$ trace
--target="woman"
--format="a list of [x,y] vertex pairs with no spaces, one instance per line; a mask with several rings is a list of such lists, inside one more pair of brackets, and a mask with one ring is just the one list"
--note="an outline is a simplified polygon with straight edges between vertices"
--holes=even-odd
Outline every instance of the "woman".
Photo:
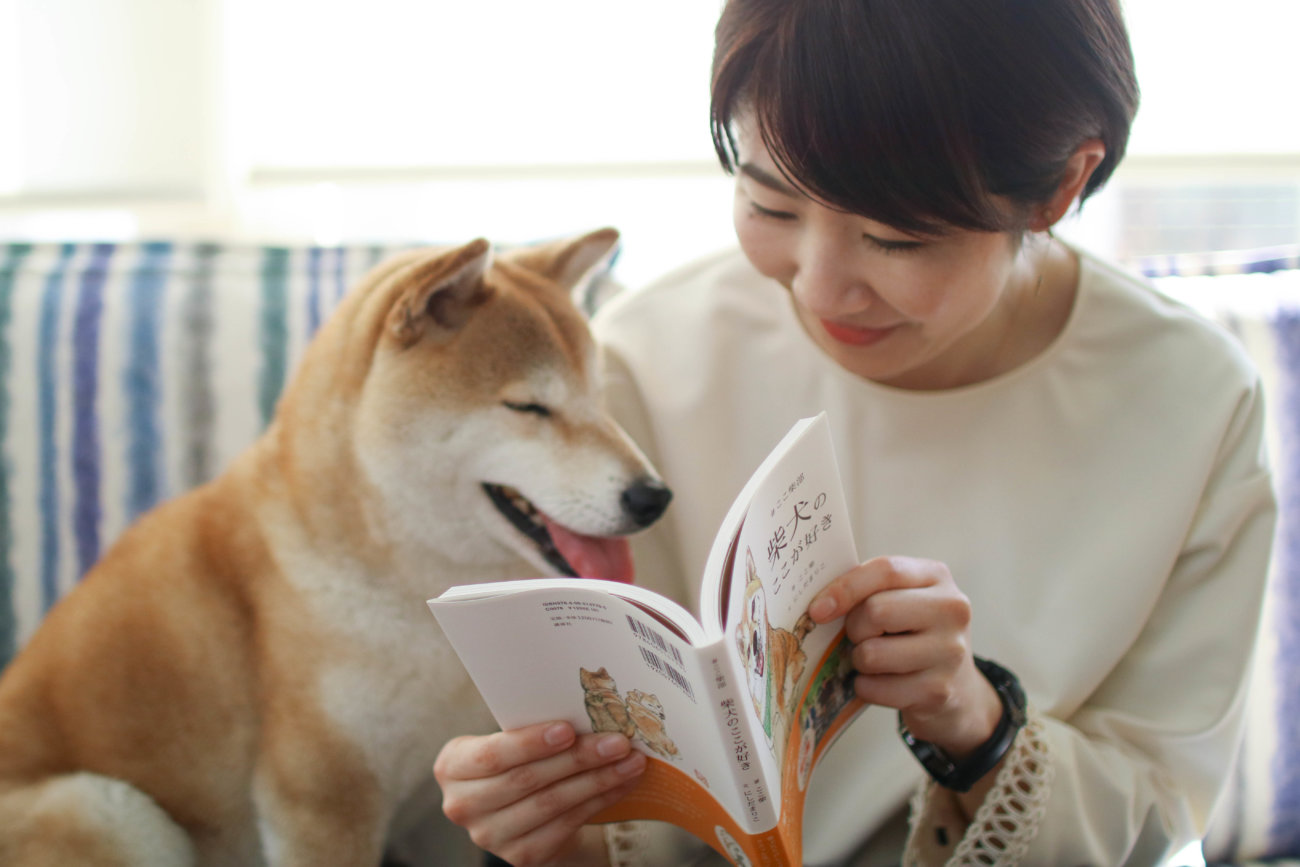
[[[1275,510],[1262,445],[1263,412],[1257,375],[1228,337],[1118,270],[1052,237],[1052,226],[1105,182],[1122,156],[1138,98],[1127,37],[1114,0],[729,0],[717,29],[712,100],[714,139],[724,166],[735,174],[738,251],[696,263],[614,303],[598,317],[613,407],[677,492],[673,509],[637,549],[641,582],[689,600],[716,525],[741,482],[795,419],[828,410],[860,548],[876,556],[835,581],[808,609],[819,623],[846,615],[859,694],[871,704],[814,772],[805,819],[806,864],[1152,864],[1202,832],[1240,731],[1242,691],[1262,596]],[[685,863],[692,857],[668,828],[583,828],[586,819],[633,787],[645,761],[616,736],[580,736],[559,724],[449,743],[437,765],[448,814],[510,863]]]

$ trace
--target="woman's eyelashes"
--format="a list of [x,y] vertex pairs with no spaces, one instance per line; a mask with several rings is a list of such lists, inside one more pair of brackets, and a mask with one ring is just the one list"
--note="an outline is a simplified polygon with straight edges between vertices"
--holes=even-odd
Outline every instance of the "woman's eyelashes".
[[[874,248],[885,253],[899,253],[917,250],[926,245],[925,241],[917,239],[894,239],[880,237],[869,232],[863,232],[862,237]],[[767,207],[750,198],[748,202],[751,215],[762,219],[788,223],[799,220],[799,215],[793,212]]]
[[922,247],[924,242],[916,240],[901,240],[880,238],[864,232],[863,237],[882,252],[890,253],[914,251]]
[[787,222],[797,220],[797,215],[790,212],[767,208],[751,200],[750,205],[751,213],[758,217]]

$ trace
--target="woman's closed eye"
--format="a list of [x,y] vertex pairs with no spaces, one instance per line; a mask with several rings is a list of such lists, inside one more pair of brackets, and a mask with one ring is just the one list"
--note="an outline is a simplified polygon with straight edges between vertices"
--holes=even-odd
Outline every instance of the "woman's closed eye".
[[756,216],[767,219],[771,219],[781,221],[793,221],[797,219],[797,215],[793,213],[767,208],[751,200],[750,205],[751,213]]
[[892,253],[914,251],[924,246],[924,242],[917,240],[885,239],[864,232],[863,237],[879,250],[886,253]]

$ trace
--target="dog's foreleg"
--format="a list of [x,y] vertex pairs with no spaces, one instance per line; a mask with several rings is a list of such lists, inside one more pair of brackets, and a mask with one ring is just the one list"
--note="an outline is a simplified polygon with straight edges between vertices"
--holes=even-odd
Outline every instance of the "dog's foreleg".
[[125,782],[93,774],[81,773],[58,777],[10,791],[0,798],[0,863],[8,867],[64,867],[71,864],[99,867],[193,867],[197,859],[189,836],[147,795]]
[[[255,796],[259,813],[258,830],[265,862],[271,867],[348,867],[379,864],[383,856],[384,833],[379,823],[361,818],[355,809],[344,809],[337,805],[304,802],[298,799],[288,799],[272,795]],[[339,798],[346,798],[349,794],[345,788],[339,792]]]
[[311,747],[301,743],[294,751],[299,762],[309,762],[306,767],[282,756],[276,766],[260,768],[253,792],[254,805],[258,815],[258,830],[265,862],[270,867],[349,867],[380,864],[389,814],[372,775],[362,767],[348,767],[321,749],[311,758]]

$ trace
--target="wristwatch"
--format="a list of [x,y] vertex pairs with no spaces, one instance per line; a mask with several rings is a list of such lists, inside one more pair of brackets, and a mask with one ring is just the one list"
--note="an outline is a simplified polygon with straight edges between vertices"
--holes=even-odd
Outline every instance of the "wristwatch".
[[941,786],[959,792],[966,792],[981,778],[997,765],[1009,750],[1017,733],[1025,725],[1027,700],[1019,681],[1010,671],[989,660],[975,656],[974,661],[980,672],[987,678],[998,694],[1003,706],[1003,712],[995,730],[989,739],[959,763],[952,760],[936,745],[916,738],[906,729],[899,711],[899,733],[903,740],[933,779]]

